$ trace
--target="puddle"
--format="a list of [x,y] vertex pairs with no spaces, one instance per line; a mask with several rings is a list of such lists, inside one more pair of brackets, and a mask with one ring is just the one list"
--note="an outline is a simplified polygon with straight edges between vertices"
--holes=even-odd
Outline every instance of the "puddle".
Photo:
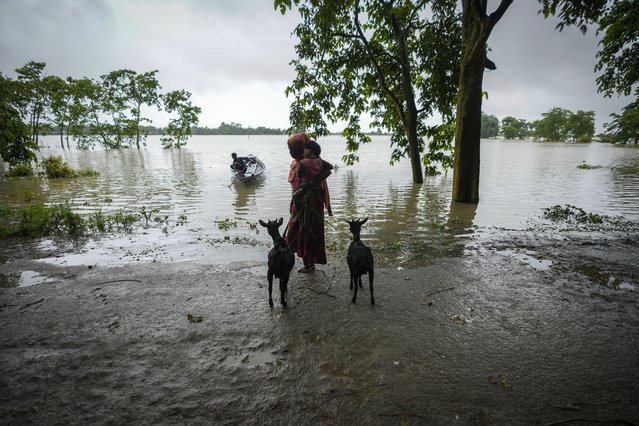
[[276,359],[275,355],[269,351],[252,351],[247,353],[225,357],[222,361],[223,364],[228,365],[241,365],[254,366],[261,365],[269,363],[273,363]]
[[48,277],[34,271],[24,271],[20,273],[2,274],[0,272],[0,288],[28,287],[39,284],[48,283],[55,281],[55,278]]
[[149,234],[132,237],[96,240],[87,242],[83,247],[69,251],[65,251],[55,256],[39,259],[38,261],[48,264],[60,266],[77,266],[90,265],[107,267],[120,266],[135,263],[167,263],[194,262],[200,264],[213,265],[226,264],[242,261],[249,261],[265,263],[269,247],[256,244],[236,244],[226,243],[217,245],[213,244],[207,239],[187,241],[183,239],[159,239],[155,236]]
[[[510,249],[496,250],[495,249],[487,250],[483,248],[479,248],[475,253],[484,254],[487,252],[494,253],[503,256],[513,258],[539,271],[549,271],[553,264],[551,260],[538,259],[534,257],[535,253],[531,251],[521,252]],[[467,250],[466,253],[472,253],[472,251]]]
[[552,266],[553,262],[550,260],[538,259],[532,256],[533,252],[528,252],[522,253],[518,252],[508,249],[502,251],[496,252],[499,254],[511,257],[520,261],[537,270],[542,271],[548,271]]
[[33,271],[23,271],[20,275],[17,285],[19,287],[27,287],[39,284],[48,283],[55,281],[55,279],[50,277],[44,276],[37,272]]
[[623,280],[622,278],[609,274],[603,273],[593,266],[582,265],[575,268],[576,271],[585,275],[592,279],[594,282],[598,284],[614,290],[636,291],[636,285]]

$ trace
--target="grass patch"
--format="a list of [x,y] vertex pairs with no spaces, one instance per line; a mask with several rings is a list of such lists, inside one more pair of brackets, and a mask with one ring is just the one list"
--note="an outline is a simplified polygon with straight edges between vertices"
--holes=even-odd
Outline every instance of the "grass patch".
[[56,235],[76,237],[82,235],[85,230],[85,220],[79,215],[73,212],[68,204],[63,204],[52,206],[46,206],[43,204],[35,204],[20,210],[2,209],[0,212],[0,236],[5,238],[8,237],[43,237]]
[[[13,208],[6,206],[0,206],[0,239],[19,237],[41,238],[48,237],[75,238],[94,233],[102,233],[115,231],[130,233],[137,227],[147,228],[152,225],[167,233],[172,224],[168,216],[156,216],[151,219],[151,212],[156,213],[159,209],[140,209],[147,214],[132,213],[122,209],[117,210],[111,214],[105,214],[101,208],[89,214],[83,216],[72,211],[71,206],[67,203],[55,205],[35,204],[22,208]],[[185,214],[180,214],[174,225],[184,225],[187,219]]]

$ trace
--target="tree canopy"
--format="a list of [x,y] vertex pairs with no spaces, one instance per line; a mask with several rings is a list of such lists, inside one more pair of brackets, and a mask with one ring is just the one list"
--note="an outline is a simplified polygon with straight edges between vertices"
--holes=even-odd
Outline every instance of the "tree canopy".
[[[455,0],[423,1],[400,0],[396,1],[349,0],[342,1],[293,0],[274,0],[275,7],[283,13],[295,6],[302,19],[294,31],[299,40],[296,49],[297,58],[292,61],[297,76],[285,93],[293,97],[290,116],[291,131],[306,130],[316,136],[328,135],[327,122],[345,121],[346,126],[343,132],[349,153],[342,158],[347,165],[358,161],[357,149],[370,140],[361,128],[360,117],[366,113],[372,117],[371,127],[389,131],[393,148],[391,163],[409,155],[414,182],[423,182],[422,164],[426,166],[426,173],[434,173],[439,165],[451,167],[451,145],[455,95],[458,78],[460,47],[460,22]],[[445,124],[428,124],[427,120],[437,114]]]
[[578,111],[574,113],[566,109],[555,107],[542,114],[542,119],[536,121],[532,123],[533,130],[532,135],[537,139],[543,139],[549,141],[569,141],[581,143],[592,141],[595,131],[595,115],[594,111]]
[[15,99],[16,94],[15,89],[15,82],[5,77],[0,72],[0,158],[11,165],[28,162],[35,159],[35,151],[39,148],[30,136],[29,127],[22,121],[20,113],[13,105],[12,99]]
[[482,111],[481,116],[481,138],[489,138],[497,136],[500,132],[499,125],[499,120],[496,116],[487,114]]
[[163,95],[163,100],[166,111],[170,113],[177,113],[177,117],[172,118],[169,122],[166,131],[166,136],[161,139],[163,147],[168,148],[179,148],[184,145],[185,139],[192,135],[191,127],[197,125],[199,121],[198,115],[201,113],[201,108],[193,105],[190,99],[191,93],[184,90],[176,90]]
[[75,140],[78,148],[85,149],[99,144],[106,148],[115,149],[134,145],[139,148],[148,133],[144,124],[151,121],[143,115],[143,108],[153,107],[161,110],[163,106],[170,113],[177,113],[179,117],[171,119],[167,133],[176,138],[174,146],[183,146],[190,134],[190,126],[197,124],[201,108],[192,105],[189,99],[191,94],[183,90],[164,95],[160,92],[161,87],[157,78],[158,70],[141,73],[127,69],[112,71],[95,79],[86,78],[74,79],[69,76],[66,80],[54,75],[46,75],[46,63],[31,61],[16,70],[17,80],[1,77],[4,89],[2,123],[6,128],[5,136],[22,133],[23,127],[12,121],[16,116],[23,122],[27,122],[27,135],[33,143],[12,142],[13,146],[17,143],[32,154],[36,148],[39,134],[50,129],[56,129],[60,136],[61,147],[65,149],[64,138],[66,133],[66,147],[69,147],[69,135]]
[[511,116],[508,116],[501,120],[501,135],[506,139],[524,139],[528,137],[530,132],[530,123],[523,119],[519,119]]
[[616,143],[639,143],[639,99],[624,108],[621,114],[611,114],[612,121],[604,126],[608,132],[612,135],[612,141]]

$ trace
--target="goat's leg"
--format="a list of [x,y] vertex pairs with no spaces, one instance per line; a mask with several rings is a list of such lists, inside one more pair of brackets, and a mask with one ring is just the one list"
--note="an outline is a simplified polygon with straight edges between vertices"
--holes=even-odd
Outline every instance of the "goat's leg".
[[285,308],[287,305],[286,299],[287,289],[287,284],[289,279],[289,275],[283,275],[279,280],[280,290],[281,299],[281,303]]
[[268,284],[269,304],[272,308],[273,307],[272,292],[273,275],[274,275],[272,271],[269,270],[267,274]]
[[373,294],[374,292],[373,284],[374,278],[374,271],[372,268],[368,271],[369,279],[370,294],[371,300],[371,305],[375,305],[375,302]]
[[353,284],[355,280],[353,273],[352,267],[351,269],[349,266],[350,278],[350,282],[349,289],[352,290],[353,290]]
[[359,280],[358,282],[359,288],[363,288],[362,281],[362,275],[359,276]]
[[357,294],[358,290],[358,287],[357,282],[359,278],[361,281],[361,276],[358,277],[357,275],[353,278],[353,282],[356,284],[352,287],[354,287],[354,291],[352,299],[352,304],[356,303]]

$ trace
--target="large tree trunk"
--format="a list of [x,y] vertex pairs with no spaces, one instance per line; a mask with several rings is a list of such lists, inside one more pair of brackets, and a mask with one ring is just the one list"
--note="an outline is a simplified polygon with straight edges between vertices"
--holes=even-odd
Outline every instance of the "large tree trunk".
[[416,119],[409,118],[409,122],[406,129],[412,173],[413,183],[421,184],[424,180],[421,158],[421,154],[419,150],[417,130],[417,123]]
[[455,137],[454,175],[453,182],[453,201],[473,203],[479,203],[480,140],[481,125],[482,87],[484,67],[483,57],[485,49],[478,54],[463,56],[461,66],[457,105],[457,119]]
[[453,202],[479,203],[480,140],[481,126],[482,88],[484,67],[494,69],[494,63],[486,60],[486,43],[494,26],[501,18],[513,0],[502,0],[497,10],[489,16],[486,13],[487,0],[463,0],[462,45],[462,53],[459,85],[458,89],[453,186]]

